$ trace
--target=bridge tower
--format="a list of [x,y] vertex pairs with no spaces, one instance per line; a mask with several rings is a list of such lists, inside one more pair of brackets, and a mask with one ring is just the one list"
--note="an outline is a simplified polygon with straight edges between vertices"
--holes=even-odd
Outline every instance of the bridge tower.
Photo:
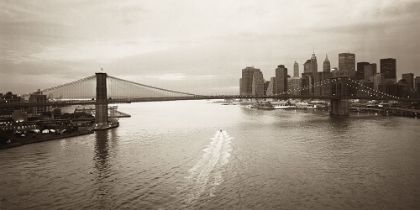
[[95,109],[96,107],[95,123],[98,126],[107,126],[108,124],[108,111],[107,90],[107,74],[105,73],[96,73],[96,100]]
[[331,99],[330,106],[330,115],[343,116],[348,116],[349,114],[349,102],[347,97],[350,95],[348,83],[349,83],[348,78],[349,77],[340,77],[336,78],[332,78],[332,83],[331,88],[332,86],[331,95],[334,97],[338,97],[334,99]]

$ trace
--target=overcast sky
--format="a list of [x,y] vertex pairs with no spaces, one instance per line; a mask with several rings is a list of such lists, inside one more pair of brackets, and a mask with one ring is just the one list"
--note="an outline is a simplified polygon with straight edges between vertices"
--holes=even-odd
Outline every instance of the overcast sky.
[[349,52],[356,54],[356,62],[367,61],[379,64],[379,59],[392,57],[397,59],[397,78],[403,73],[411,72],[420,77],[420,0],[321,0],[293,1],[289,0],[263,1],[240,0],[236,1],[219,0],[159,1],[43,1],[0,1],[0,92],[12,91],[19,94],[68,82],[92,75],[102,68],[110,75],[117,77],[164,88],[201,94],[237,94],[239,90],[239,81],[241,70],[247,66],[253,66],[261,69],[267,81],[273,76],[277,65],[284,64],[292,75],[293,63],[297,60],[302,74],[304,62],[311,57],[313,49],[317,57],[320,71],[327,53],[332,67],[338,67],[338,53]]

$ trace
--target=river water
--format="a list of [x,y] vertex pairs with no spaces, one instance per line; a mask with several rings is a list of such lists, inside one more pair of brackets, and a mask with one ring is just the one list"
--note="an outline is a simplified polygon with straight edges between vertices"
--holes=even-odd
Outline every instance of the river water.
[[0,209],[225,209],[418,209],[420,205],[420,119],[366,114],[353,114],[349,117],[330,117],[326,111],[305,110],[284,110],[262,111],[234,105],[225,106],[209,101],[179,101],[175,102],[154,102],[120,105],[119,110],[131,114],[131,118],[121,119],[119,128],[89,135],[28,145],[0,151]]

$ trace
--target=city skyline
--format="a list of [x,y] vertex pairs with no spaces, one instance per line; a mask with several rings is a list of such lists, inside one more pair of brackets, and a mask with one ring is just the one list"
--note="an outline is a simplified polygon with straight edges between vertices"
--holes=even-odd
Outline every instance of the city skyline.
[[356,54],[356,62],[367,62],[379,64],[381,58],[395,58],[397,62],[397,80],[405,73],[413,73],[417,77],[420,72],[420,42],[417,37],[419,29],[411,26],[420,20],[417,9],[420,3],[415,1],[372,1],[368,2],[358,1],[337,4],[331,0],[313,3],[285,2],[266,2],[263,6],[255,1],[225,4],[224,2],[170,2],[163,4],[145,1],[140,4],[129,2],[108,3],[98,2],[70,2],[66,3],[46,2],[39,4],[28,2],[0,2],[5,11],[2,16],[0,38],[2,45],[0,64],[1,92],[11,91],[19,94],[68,82],[104,69],[105,72],[147,84],[200,94],[223,93],[238,93],[237,77],[245,66],[253,66],[260,69],[267,80],[274,75],[275,68],[281,64],[291,70],[295,61],[299,63],[300,75],[303,71],[303,64],[313,52],[323,59],[327,53],[332,67],[338,67],[338,54],[348,52]]

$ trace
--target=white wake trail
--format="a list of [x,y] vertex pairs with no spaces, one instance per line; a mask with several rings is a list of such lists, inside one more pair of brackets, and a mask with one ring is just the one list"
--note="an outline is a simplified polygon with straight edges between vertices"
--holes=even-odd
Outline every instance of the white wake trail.
[[209,188],[209,195],[214,197],[215,193],[216,187],[222,183],[223,181],[222,173],[224,169],[222,166],[228,163],[229,161],[230,154],[232,150],[231,143],[232,138],[228,135],[226,131],[218,131],[211,140],[204,150],[203,148],[204,153],[202,157],[195,166],[189,169],[189,176],[185,178],[190,181],[190,187],[187,188],[189,192],[187,196],[186,201],[189,205],[195,201]]

